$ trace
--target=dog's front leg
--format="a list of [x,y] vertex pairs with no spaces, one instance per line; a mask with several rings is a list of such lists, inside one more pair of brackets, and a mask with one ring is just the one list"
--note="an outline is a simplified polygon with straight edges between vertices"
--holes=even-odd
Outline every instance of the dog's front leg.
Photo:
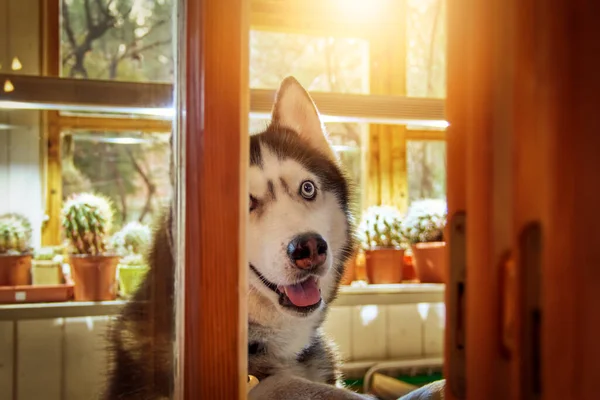
[[330,400],[374,400],[374,397],[359,394],[349,390],[341,389],[331,385],[312,382],[308,380],[288,374],[278,374],[268,377],[262,381],[249,392],[248,397],[249,400]]

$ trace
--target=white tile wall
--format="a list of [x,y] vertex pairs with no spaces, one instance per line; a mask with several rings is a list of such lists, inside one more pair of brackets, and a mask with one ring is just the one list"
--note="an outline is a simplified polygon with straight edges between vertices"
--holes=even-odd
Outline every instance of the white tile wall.
[[[0,398],[19,400],[76,400],[96,398],[104,382],[107,365],[105,336],[110,317],[85,317],[81,318],[65,318],[9,322],[0,321]],[[323,329],[336,343],[346,362],[418,358],[424,356],[441,356],[443,348],[444,318],[444,303],[423,303],[419,304],[350,306],[332,307]]]
[[421,303],[420,304],[374,305],[333,307],[324,325],[325,332],[337,343],[345,361],[374,361],[396,359],[407,359],[423,357],[435,357],[443,355],[443,346],[445,315],[445,307],[443,303]]

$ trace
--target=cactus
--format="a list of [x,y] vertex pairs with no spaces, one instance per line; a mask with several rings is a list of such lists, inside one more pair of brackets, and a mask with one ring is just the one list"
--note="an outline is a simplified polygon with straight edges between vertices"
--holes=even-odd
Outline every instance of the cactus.
[[32,249],[30,248],[32,231],[30,222],[23,216],[19,214],[9,213],[0,216],[0,254],[18,255],[19,254],[27,253]]
[[402,232],[402,215],[399,210],[393,206],[372,206],[366,210],[359,226],[359,234],[363,249],[368,250],[375,248],[400,248],[404,247],[404,238]]
[[111,242],[113,247],[119,255],[123,256],[144,254],[148,248],[151,238],[151,231],[149,227],[138,222],[131,222],[126,225],[118,232],[113,236]]
[[83,255],[102,255],[106,253],[107,245],[106,240],[111,228],[113,215],[110,201],[105,197],[89,193],[82,193],[71,196],[65,203],[62,210],[62,225],[65,230],[65,234],[71,245],[71,253]]
[[447,208],[445,200],[427,199],[421,200],[413,201],[407,213],[404,223],[404,235],[410,243],[436,242],[443,241],[443,231],[445,227],[447,215]]

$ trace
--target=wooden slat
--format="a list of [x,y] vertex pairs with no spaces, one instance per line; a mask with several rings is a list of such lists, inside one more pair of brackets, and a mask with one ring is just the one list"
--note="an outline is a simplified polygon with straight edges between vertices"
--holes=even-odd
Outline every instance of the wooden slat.
[[467,246],[466,365],[466,391],[468,398],[498,400],[508,398],[507,372],[508,362],[500,356],[500,340],[501,330],[499,324],[500,297],[499,278],[499,258],[496,250],[497,240],[503,238],[496,235],[504,223],[497,218],[510,219],[510,204],[506,205],[508,210],[499,216],[495,214],[496,198],[500,198],[498,183],[494,174],[496,170],[495,135],[502,134],[494,129],[495,117],[502,115],[499,107],[494,108],[495,80],[493,65],[502,61],[494,52],[495,41],[494,30],[501,20],[494,15],[496,2],[463,2],[461,10],[471,16],[470,35],[472,39],[463,44],[469,49],[468,57],[463,63],[465,70],[463,77],[470,110],[466,117],[466,158],[467,186],[466,190],[467,212]]
[[543,269],[542,282],[543,300],[542,333],[542,397],[548,400],[567,399],[580,400],[597,398],[600,375],[598,364],[600,357],[600,319],[597,314],[600,307],[600,215],[597,208],[600,203],[600,187],[598,183],[600,136],[600,119],[597,112],[598,96],[600,92],[600,41],[600,26],[596,17],[600,14],[600,3],[596,1],[571,2],[554,0],[541,3],[534,1],[537,39],[535,65],[538,82],[538,127],[548,142],[548,161],[544,177],[549,181],[545,193],[549,202],[544,219]]
[[398,25],[399,10],[404,2],[395,0],[372,0],[368,2],[362,2],[342,0],[251,0],[251,23],[252,29],[326,36],[366,37],[387,29],[392,30]]
[[126,132],[128,131],[154,133],[162,132],[169,133],[172,131],[172,120],[129,118],[112,118],[96,117],[74,116],[63,116],[56,121],[61,131],[70,130],[90,130],[114,132]]
[[15,88],[13,92],[0,92],[0,101],[10,101],[28,103],[38,103],[45,106],[76,105],[101,108],[114,108],[116,113],[121,108],[137,110],[148,110],[172,107],[173,86],[169,84],[124,82],[120,82],[101,80],[61,78],[0,74],[0,81],[10,78]]
[[[447,163],[446,167],[447,181],[447,189],[448,223],[446,227],[445,235],[448,249],[457,246],[452,242],[451,223],[458,214],[465,211],[467,206],[466,195],[466,146],[468,119],[468,100],[464,82],[465,64],[468,54],[465,44],[470,36],[468,27],[471,22],[471,14],[466,8],[464,0],[447,0],[448,41],[447,52],[447,108],[446,115],[449,125],[446,131],[446,143]],[[447,379],[447,385],[445,395],[449,400],[455,400],[464,399],[461,392],[464,388],[465,364],[465,358],[462,345],[458,343],[458,323],[463,325],[460,329],[464,329],[465,320],[459,320],[457,314],[459,305],[458,300],[460,295],[458,285],[450,281],[445,292],[445,303],[449,308],[446,314],[446,324],[444,354],[444,375]],[[446,276],[451,277],[452,275],[449,270]]]
[[185,263],[184,366],[185,399],[242,399],[246,396],[247,364],[247,321],[246,302],[247,280],[246,242],[247,194],[246,170],[248,166],[248,118],[249,104],[248,81],[248,62],[249,2],[245,0],[230,0],[212,1],[205,0],[186,3],[185,74],[180,84],[186,91],[185,144],[186,148],[185,225]]

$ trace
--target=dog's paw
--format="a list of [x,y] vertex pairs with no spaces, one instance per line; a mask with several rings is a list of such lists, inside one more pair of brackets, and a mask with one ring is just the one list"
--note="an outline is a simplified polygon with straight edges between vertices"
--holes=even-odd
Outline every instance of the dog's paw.
[[312,382],[302,378],[286,374],[279,374],[267,378],[263,380],[250,391],[248,395],[248,400],[279,400],[281,399],[292,400],[369,400],[373,397],[367,397],[351,391],[324,384]]

